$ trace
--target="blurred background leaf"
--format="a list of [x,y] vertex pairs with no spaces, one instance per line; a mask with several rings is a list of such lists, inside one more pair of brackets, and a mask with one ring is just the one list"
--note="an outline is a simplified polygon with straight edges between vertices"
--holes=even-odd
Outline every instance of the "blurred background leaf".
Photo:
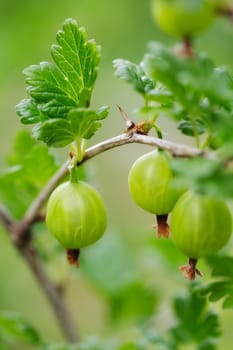
[[[54,41],[55,34],[66,18],[72,17],[85,27],[89,38],[94,38],[102,47],[102,57],[99,75],[94,93],[93,106],[110,105],[110,113],[101,132],[94,137],[93,143],[123,131],[124,126],[115,104],[120,104],[131,117],[132,111],[141,107],[142,101],[132,89],[114,76],[112,65],[113,59],[120,58],[138,63],[142,58],[150,40],[171,44],[175,44],[174,40],[159,31],[152,21],[148,0],[121,0],[115,1],[74,0],[58,1],[0,0],[0,37],[1,45],[0,66],[1,120],[0,137],[1,141],[0,154],[0,164],[2,176],[7,176],[2,180],[0,190],[1,196],[17,218],[21,217],[25,209],[49,175],[47,168],[55,171],[56,165],[67,158],[67,152],[52,152],[56,162],[47,155],[41,144],[35,145],[30,137],[24,136],[24,142],[18,141],[15,151],[10,151],[16,132],[21,127],[14,107],[21,99],[26,97],[24,78],[21,71],[26,67],[47,60],[51,60],[49,48]],[[130,335],[134,334],[134,321],[139,322],[138,314],[148,317],[156,311],[156,319],[153,331],[165,332],[169,326],[174,325],[174,317],[171,313],[170,301],[177,292],[187,287],[187,282],[180,276],[177,267],[183,263],[184,257],[176,251],[171,241],[157,240],[151,227],[153,220],[151,216],[135,206],[129,195],[127,185],[127,177],[130,166],[137,157],[150,149],[145,146],[136,145],[110,151],[86,164],[84,172],[88,172],[88,178],[100,191],[104,198],[108,212],[109,226],[116,228],[111,235],[111,228],[102,241],[81,253],[81,270],[71,269],[67,264],[62,250],[48,233],[43,224],[37,225],[34,245],[41,243],[41,255],[45,254],[47,271],[53,280],[66,286],[65,297],[77,325],[83,338],[93,334],[107,335],[109,329],[109,320],[129,325],[125,329]],[[14,249],[5,231],[1,227],[0,238],[1,253],[0,258],[0,309],[19,312],[33,325],[48,343],[58,343],[64,340],[48,304],[31,274],[20,257]],[[216,64],[226,66],[233,72],[233,24],[220,17],[211,28],[196,39],[196,46],[199,51],[207,52]],[[232,314],[224,313],[216,306],[223,324],[223,337],[219,347],[225,350],[232,350]],[[166,138],[179,142],[186,142],[188,138],[176,131],[171,121],[159,117],[158,124],[165,130]],[[31,156],[40,158],[40,163],[34,161],[31,170],[23,171],[16,167]],[[25,350],[25,345],[11,343],[7,345],[0,341],[1,350]],[[103,350],[103,343],[98,340],[94,340],[81,349]],[[121,343],[131,349],[137,349],[137,341],[126,340]],[[162,343],[150,345],[149,350],[169,350]],[[163,90],[157,98],[162,98],[169,105],[170,99]],[[48,350],[71,350],[66,346],[51,346]],[[10,152],[7,162],[13,173],[6,173],[5,160]],[[34,177],[34,171],[40,171],[41,177],[39,184]],[[205,281],[209,278],[208,268],[204,265]],[[142,305],[135,305],[139,298],[143,299]],[[105,238],[108,246],[113,249],[107,249],[104,242]],[[232,243],[227,250],[232,253]],[[24,195],[29,188],[30,196]],[[206,349],[213,349],[207,344]],[[113,349],[108,345],[107,350]]]

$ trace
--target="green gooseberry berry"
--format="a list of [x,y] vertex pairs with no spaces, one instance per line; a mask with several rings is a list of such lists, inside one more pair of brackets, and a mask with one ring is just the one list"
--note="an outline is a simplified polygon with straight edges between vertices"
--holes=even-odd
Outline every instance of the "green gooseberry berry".
[[80,248],[87,246],[97,241],[103,235],[106,228],[106,210],[102,199],[100,195],[93,187],[86,183],[81,181],[75,182],[68,181],[58,186],[51,195],[48,201],[46,217],[46,222],[49,230],[62,245],[67,249],[70,262],[77,260],[78,256],[78,252]]
[[151,10],[153,18],[161,29],[162,30],[169,35],[183,39],[192,37],[205,29],[210,25],[215,17],[216,13],[215,6],[208,0],[151,0]]
[[173,184],[173,173],[170,166],[171,155],[167,152],[159,150],[155,150],[142,156],[135,161],[129,173],[128,180],[128,184],[130,193],[137,205],[147,211],[156,215],[158,226],[158,237],[163,236],[168,237],[169,232],[169,228],[167,224],[167,216],[172,210],[177,200],[184,191],[176,188]]
[[193,280],[195,277],[196,273],[201,275],[200,271],[196,269],[196,264],[198,259],[215,253],[227,244],[232,232],[232,217],[227,205],[223,200],[204,195],[198,194],[188,190],[186,193],[182,195],[176,204],[171,215],[171,220],[170,222],[172,238],[175,244],[185,255],[189,257],[189,265],[180,267],[186,278]]

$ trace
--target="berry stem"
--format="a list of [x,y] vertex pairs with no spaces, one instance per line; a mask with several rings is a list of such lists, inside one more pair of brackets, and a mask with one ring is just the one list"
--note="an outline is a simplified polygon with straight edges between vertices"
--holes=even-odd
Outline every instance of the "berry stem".
[[183,43],[183,53],[185,57],[189,58],[193,58],[194,54],[193,46],[193,42],[191,37],[188,36],[184,38]]
[[79,267],[79,261],[80,249],[67,249],[66,251],[67,255],[67,259],[70,264],[75,266]]
[[182,273],[183,273],[184,277],[190,280],[195,280],[196,275],[197,275],[201,277],[203,276],[201,272],[196,268],[197,262],[198,260],[193,258],[189,258],[188,265],[184,266],[182,266],[179,268]]
[[157,215],[156,218],[156,224],[153,226],[158,229],[157,230],[158,238],[165,237],[163,238],[168,238],[169,236],[170,227],[169,226],[167,222],[168,215],[167,214],[165,215]]

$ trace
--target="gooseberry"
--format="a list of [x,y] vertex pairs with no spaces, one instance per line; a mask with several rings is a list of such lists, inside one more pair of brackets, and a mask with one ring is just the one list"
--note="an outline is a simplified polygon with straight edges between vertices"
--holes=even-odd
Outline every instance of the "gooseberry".
[[166,33],[172,36],[180,38],[189,38],[208,27],[214,19],[215,15],[215,8],[209,0],[151,0],[151,8],[152,14],[156,22],[161,29]]
[[232,231],[232,218],[227,204],[222,200],[210,197],[211,196],[197,194],[191,191],[188,191],[180,197],[173,210],[171,217],[171,234],[175,244],[185,255],[189,257],[189,265],[180,268],[186,278],[193,280],[195,278],[195,274],[201,275],[200,271],[196,269],[196,264],[198,259],[209,255],[215,253],[223,247],[225,246],[229,239]]
[[166,151],[155,150],[142,156],[135,161],[129,173],[128,180],[129,190],[132,197],[139,206],[145,210],[156,215],[158,227],[158,237],[163,236],[168,237],[169,233],[169,228],[167,222],[167,216],[172,210],[176,202],[183,191],[174,187],[172,180],[173,180],[173,174],[170,165],[170,159],[171,157]]
[[95,242],[103,235],[106,227],[106,212],[103,201],[100,195],[93,187],[86,183],[81,181],[75,182],[68,181],[58,186],[50,196],[47,207],[46,222],[49,230],[56,238],[67,250],[69,261],[75,263],[78,257],[78,253],[79,249]]

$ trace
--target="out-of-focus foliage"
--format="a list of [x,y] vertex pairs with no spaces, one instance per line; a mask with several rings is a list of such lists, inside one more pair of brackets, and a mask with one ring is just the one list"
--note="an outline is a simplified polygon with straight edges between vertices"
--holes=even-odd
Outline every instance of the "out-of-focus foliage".
[[8,157],[8,168],[1,173],[0,178],[0,196],[1,200],[8,209],[12,216],[20,219],[28,206],[58,168],[54,158],[49,152],[48,148],[44,145],[35,141],[27,131],[23,130],[19,132],[16,138],[11,152]]
[[0,334],[7,334],[10,339],[13,337],[24,343],[30,343],[39,346],[35,349],[42,350],[120,350],[176,350],[180,349],[180,345],[184,344],[189,345],[195,345],[198,350],[216,350],[216,339],[221,335],[220,328],[217,316],[214,312],[209,311],[207,307],[207,299],[194,290],[190,290],[190,292],[186,295],[174,297],[173,308],[175,319],[175,326],[168,327],[166,336],[158,334],[153,328],[152,318],[148,318],[146,322],[142,324],[136,335],[127,337],[131,340],[123,340],[121,332],[116,333],[116,337],[103,338],[97,337],[92,337],[77,345],[47,345],[41,339],[37,332],[17,315],[2,314],[0,320]]
[[219,151],[216,160],[198,159],[178,159],[173,161],[173,167],[177,176],[176,185],[186,186],[202,193],[224,197],[233,197],[232,187],[233,173],[231,163],[226,167],[227,160],[232,158],[233,142],[233,80],[230,74],[226,69],[216,68],[211,60],[205,55],[196,55],[191,58],[181,57],[160,43],[151,43],[149,51],[138,66],[128,61],[117,60],[113,63],[118,77],[132,84],[136,91],[143,95],[145,100],[144,118],[151,118],[153,112],[156,120],[159,115],[171,117],[177,124],[177,129],[187,136],[194,138],[197,146],[204,150],[208,147]]
[[1,311],[0,314],[0,344],[3,343],[3,347],[5,342],[9,341],[9,343],[14,342],[21,342],[26,344],[37,345],[42,344],[42,340],[40,336],[36,330],[20,315],[16,313],[10,312],[5,312]]
[[[110,222],[118,226],[116,230],[119,239],[112,235],[103,238],[107,240],[81,253],[81,267],[79,271],[69,269],[63,257],[63,251],[47,233],[43,224],[37,225],[34,244],[38,250],[51,278],[67,286],[66,297],[84,339],[87,334],[98,332],[100,337],[84,341],[79,345],[44,345],[59,342],[61,336],[51,315],[48,322],[48,304],[41,298],[36,299],[31,291],[39,288],[27,274],[27,270],[12,251],[3,231],[0,238],[3,249],[0,257],[1,271],[0,309],[20,310],[32,324],[36,324],[40,331],[34,331],[23,318],[13,317],[6,336],[0,340],[1,350],[26,350],[27,344],[42,337],[47,339],[38,347],[43,350],[175,350],[174,342],[192,346],[200,341],[200,349],[216,349],[215,341],[219,334],[216,316],[207,307],[205,295],[202,300],[196,292],[176,299],[177,290],[186,288],[186,282],[179,278],[177,268],[183,258],[170,241],[163,242],[155,239],[153,230],[144,231],[143,227],[152,224],[145,215],[132,205],[125,187],[125,174],[130,162],[129,158],[139,152],[132,148],[116,157],[113,153],[90,164],[90,176],[96,183],[104,193],[109,211]],[[112,60],[118,57],[124,57],[128,60],[117,60],[118,76],[133,83],[135,89],[148,101],[147,93],[153,91],[149,100],[156,106],[140,109],[140,117],[152,116],[162,110],[155,104],[159,103],[167,114],[179,119],[179,128],[186,135],[195,136],[190,120],[183,119],[183,110],[188,108],[188,98],[180,93],[179,83],[185,92],[191,92],[197,103],[197,112],[205,118],[205,106],[199,102],[203,90],[199,91],[198,80],[205,73],[204,87],[212,102],[217,102],[216,110],[221,104],[225,123],[220,136],[232,140],[230,112],[227,107],[231,97],[228,90],[229,74],[224,70],[216,71],[212,62],[202,55],[197,67],[190,70],[189,64],[173,57],[165,45],[150,48],[150,55],[157,56],[156,50],[168,60],[168,66],[161,70],[160,62],[153,59],[157,66],[150,70],[151,77],[146,76],[146,68],[129,61],[138,62],[146,49],[146,44],[150,39],[172,43],[170,39],[158,31],[152,23],[149,11],[148,1],[134,0],[111,2],[104,0],[93,0],[83,1],[69,0],[62,2],[41,0],[37,1],[1,1],[0,22],[0,37],[2,45],[0,70],[1,111],[1,134],[2,144],[0,154],[6,159],[6,148],[10,148],[9,141],[18,125],[13,106],[24,96],[23,78],[20,71],[27,65],[49,59],[48,43],[54,41],[54,34],[65,18],[76,18],[103,47],[101,68],[93,100],[93,106],[110,104],[112,114],[97,137],[102,138],[122,131],[122,121],[115,114],[116,102],[129,111],[141,105],[141,100],[113,77]],[[25,131],[16,140],[16,144],[8,159],[8,168],[1,176],[0,197],[15,218],[21,218],[27,207],[57,168],[57,164],[44,145],[33,140]],[[228,65],[232,71],[233,53],[231,44],[233,28],[225,19],[219,19],[210,30],[196,41],[196,47],[210,54],[215,64]],[[190,178],[189,185],[199,189],[205,178],[207,191],[216,193],[216,188],[223,186],[223,193],[225,197],[232,178],[223,176],[218,162],[209,163],[204,162]],[[208,279],[208,268],[204,266],[207,275],[205,279],[207,286],[203,293],[216,300],[224,296],[218,292],[220,284],[224,287],[224,295],[228,296],[232,288],[230,277],[219,271],[219,284],[214,286],[212,278]],[[206,123],[197,117],[194,121],[198,136],[203,137],[206,130]],[[227,326],[224,333],[224,342],[219,345],[225,350],[232,349],[231,329],[227,337]],[[181,180],[184,170],[197,168],[191,162],[178,164],[176,168]],[[162,117],[161,123],[169,137],[176,138],[176,133],[167,129],[166,118]],[[182,312],[170,312],[173,297],[175,305],[180,303]],[[232,149],[229,143],[220,159],[227,159]],[[201,308],[191,309],[196,299]],[[213,189],[209,180],[211,176],[216,180]],[[172,81],[171,86],[165,79],[169,73]],[[126,334],[119,329],[127,323]],[[179,106],[178,113],[174,106],[174,98]],[[34,113],[37,107],[32,102],[31,107]],[[190,331],[194,325],[196,331],[193,336]],[[218,259],[214,258],[213,265],[217,266]],[[200,335],[201,325],[206,333]],[[202,172],[203,167],[208,170],[207,175]],[[64,156],[59,153],[56,158],[60,159]],[[206,72],[203,63],[208,63]],[[206,332],[210,323],[211,332]],[[173,63],[177,69],[171,70]],[[2,325],[2,333],[7,331]],[[227,305],[231,306],[230,296]],[[160,72],[157,80],[157,68]]]
[[212,275],[215,280],[207,285],[201,286],[199,289],[203,295],[208,295],[210,301],[214,302],[219,300],[223,300],[223,308],[227,309],[228,308],[233,308],[233,274],[232,270],[233,264],[233,258],[230,256],[220,256],[214,257],[210,257],[207,259],[207,263],[211,268]]

